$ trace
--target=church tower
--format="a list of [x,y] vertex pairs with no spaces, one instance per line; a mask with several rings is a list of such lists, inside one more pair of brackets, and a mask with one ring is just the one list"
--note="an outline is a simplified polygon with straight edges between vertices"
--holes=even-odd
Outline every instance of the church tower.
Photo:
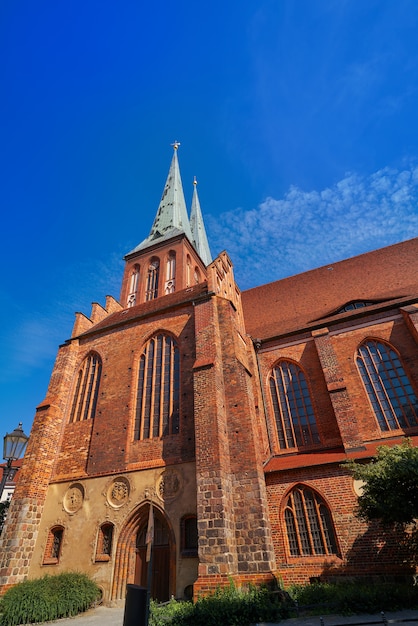
[[347,459],[371,460],[380,444],[393,445],[407,437],[418,443],[418,292],[417,239],[241,292],[234,279],[232,262],[224,250],[212,261],[195,180],[190,215],[186,209],[176,144],[163,194],[148,237],[127,254],[119,300],[107,295],[105,304],[93,303],[90,317],[78,311],[70,338],[60,345],[45,399],[38,405],[23,464],[0,541],[0,590],[27,579],[70,570],[85,571],[102,588],[104,604],[123,603],[128,583],[148,584],[146,533],[151,504],[155,515],[151,593],[155,599],[188,598],[234,581],[238,586],[272,582],[277,574],[286,585],[320,577],[404,574],[408,565],[407,545],[393,558],[401,543],[393,532],[382,549],[381,537],[354,516],[357,501],[356,486],[343,464]]
[[212,261],[201,211],[195,181],[190,222],[187,213],[180,172],[177,154],[179,143],[175,141],[173,157],[165,186],[155,219],[148,237],[125,256],[126,263],[120,299],[123,306],[129,307],[158,298],[202,282],[207,278],[206,268]]
[[187,597],[229,582],[231,577],[238,583],[270,581],[275,566],[259,442],[267,439],[257,408],[260,402],[252,342],[245,333],[240,292],[234,280],[232,264],[225,251],[212,262],[195,181],[190,216],[187,212],[180,173],[176,141],[167,180],[149,236],[127,254],[119,301],[108,295],[104,306],[93,302],[90,317],[78,312],[71,337],[60,346],[45,399],[37,408],[26,456],[2,537],[0,580],[3,589],[22,580],[72,569],[86,572],[101,586],[105,603],[118,603],[124,600],[127,583],[147,584],[145,536],[150,505],[154,508],[155,523],[154,574],[151,586],[154,598]]

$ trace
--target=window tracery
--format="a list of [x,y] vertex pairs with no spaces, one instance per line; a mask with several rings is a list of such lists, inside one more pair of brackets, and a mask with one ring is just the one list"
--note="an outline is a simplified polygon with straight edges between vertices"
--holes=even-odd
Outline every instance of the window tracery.
[[137,298],[138,287],[140,272],[140,267],[137,263],[133,269],[130,279],[129,292],[127,302],[127,306],[130,307],[135,306]]
[[70,422],[75,422],[94,418],[95,414],[99,390],[102,364],[99,355],[95,353],[90,353],[84,360],[78,373],[73,399],[70,416]]
[[176,260],[176,256],[175,252],[170,252],[167,258],[166,267],[166,272],[165,293],[167,294],[175,292],[175,282]]
[[285,503],[284,514],[289,551],[291,556],[330,555],[338,555],[338,548],[331,513],[322,497],[311,489],[302,485],[296,485],[288,495]]
[[146,291],[146,295],[145,299],[148,301],[158,298],[158,290],[159,276],[160,262],[158,258],[155,258],[151,260],[148,270],[147,277]]
[[356,360],[358,368],[370,402],[381,431],[410,428],[418,425],[418,400],[411,383],[403,367],[399,355],[390,344],[379,340],[367,340],[358,349]]
[[139,366],[134,434],[134,439],[145,439],[179,433],[180,361],[180,357],[178,345],[170,335],[159,334],[151,339],[146,345],[141,356]]
[[320,443],[314,411],[307,382],[303,371],[297,364],[291,361],[282,360],[273,368],[269,382],[277,432],[280,448],[283,449],[306,446]]

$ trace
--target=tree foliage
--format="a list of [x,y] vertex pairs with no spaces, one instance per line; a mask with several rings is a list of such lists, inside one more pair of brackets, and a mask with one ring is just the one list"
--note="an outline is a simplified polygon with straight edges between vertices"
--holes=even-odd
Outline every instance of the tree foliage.
[[399,525],[404,526],[416,522],[418,518],[418,448],[414,447],[408,438],[402,443],[392,447],[386,446],[380,446],[377,450],[377,454],[369,464],[363,464],[353,461],[346,463],[354,478],[363,481],[363,491],[358,500],[357,516],[366,521],[379,520],[388,525]]
[[9,507],[10,503],[9,499],[5,501],[1,501],[0,504],[0,535],[2,531],[5,521]]

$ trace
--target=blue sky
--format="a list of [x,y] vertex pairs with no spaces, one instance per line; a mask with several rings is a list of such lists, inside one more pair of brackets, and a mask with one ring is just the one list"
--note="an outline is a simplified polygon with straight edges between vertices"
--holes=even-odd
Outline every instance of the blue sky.
[[0,110],[2,227],[0,305],[0,436],[21,422],[29,433],[36,406],[44,398],[58,346],[70,336],[75,310],[90,314],[92,300],[104,304],[107,293],[119,297],[124,255],[147,236],[155,216],[172,155],[171,142],[180,141],[179,157],[186,200],[190,206],[193,176],[199,180],[199,194],[213,255],[227,249],[234,263],[237,282],[242,290],[418,235],[418,3],[414,0],[235,0],[198,3],[187,0],[155,2],[92,0],[53,1],[5,0],[0,4]]

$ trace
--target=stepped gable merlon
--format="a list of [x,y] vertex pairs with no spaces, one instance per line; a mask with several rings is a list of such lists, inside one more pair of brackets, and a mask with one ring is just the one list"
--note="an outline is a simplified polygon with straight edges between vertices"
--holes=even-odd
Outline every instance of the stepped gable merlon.
[[240,300],[240,290],[235,281],[232,262],[227,252],[223,251],[214,259],[208,267],[208,282],[210,290],[220,296],[230,300],[236,308],[241,307]]
[[93,323],[91,319],[81,312],[75,312],[75,319],[71,335],[72,339],[84,333],[88,330],[93,327]]
[[122,305],[112,296],[107,294],[106,299],[106,303],[105,307],[106,311],[110,314],[119,311],[123,309]]
[[322,320],[331,318],[340,320],[343,316],[349,316],[350,312],[336,316],[335,312],[349,302],[360,301],[373,301],[373,305],[355,311],[356,314],[369,312],[375,309],[380,309],[389,303],[404,303],[418,296],[418,237],[407,241],[331,264],[287,278],[245,291],[241,293],[246,330],[253,338],[266,339],[288,334],[320,324]]
[[[138,318],[149,316],[167,309],[191,302],[208,294],[208,287],[206,281],[193,286],[165,296],[164,300],[160,299],[156,299],[127,308],[116,312],[110,315],[105,319],[85,330],[78,336],[84,336],[116,326],[129,322]],[[73,334],[72,338],[76,337]]]
[[107,317],[109,313],[106,310],[103,306],[96,302],[92,302],[92,311],[90,317],[91,321],[92,319],[93,324],[95,324],[101,321]]
[[95,302],[92,303],[92,309],[90,317],[88,317],[84,314],[80,312],[75,312],[75,320],[72,331],[71,338],[74,338],[86,332],[92,328],[98,323],[105,319],[116,311],[122,310],[122,307],[116,299],[108,295],[106,298],[106,303],[105,307]]

